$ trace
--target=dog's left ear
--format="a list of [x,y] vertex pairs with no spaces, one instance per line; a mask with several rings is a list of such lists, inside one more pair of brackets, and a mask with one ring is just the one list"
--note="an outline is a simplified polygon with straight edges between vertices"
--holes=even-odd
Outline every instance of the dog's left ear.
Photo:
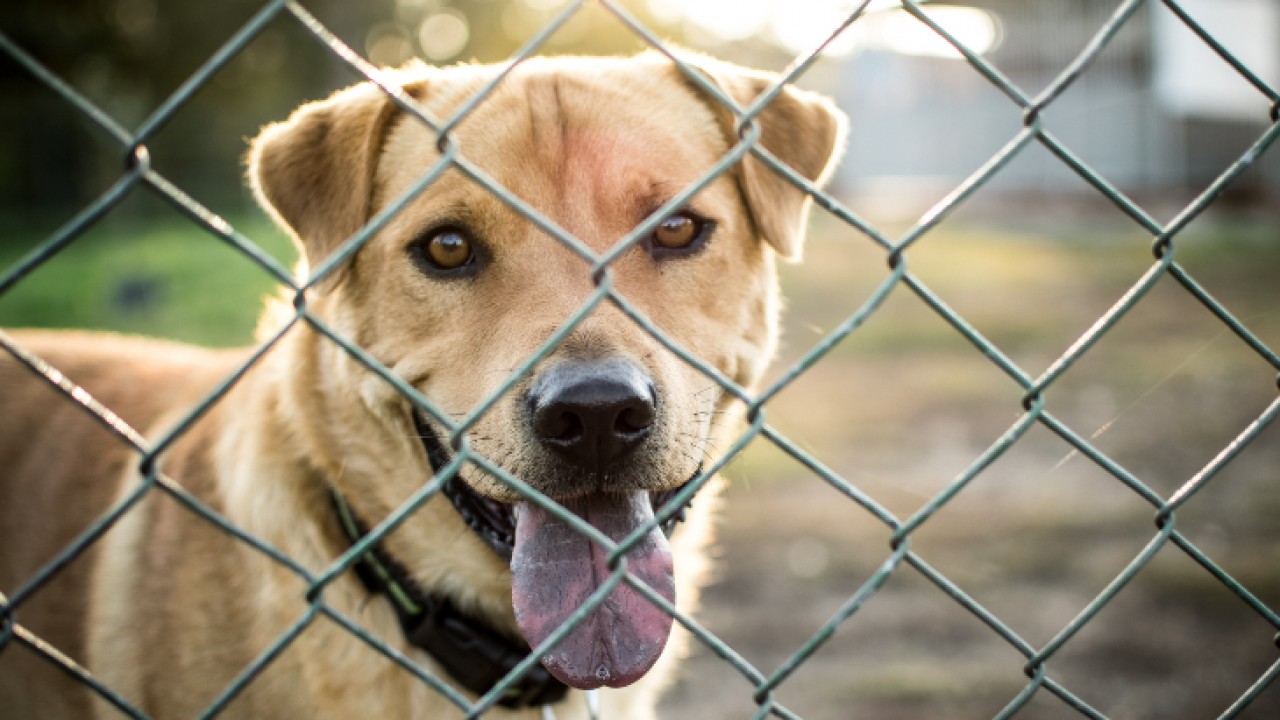
[[[818,94],[786,86],[756,118],[761,128],[760,142],[768,151],[803,177],[820,186],[828,180],[843,150],[847,127],[847,118],[830,100]],[[812,201],[810,196],[752,154],[747,154],[737,168],[738,178],[759,232],[784,258],[795,260],[800,257],[807,220]],[[691,54],[681,58],[703,71],[728,95],[744,108],[778,82],[778,75],[748,69],[705,56]],[[726,106],[707,97],[731,143],[739,141],[735,132],[737,118]]]
[[290,233],[311,266],[315,267],[352,235],[369,219],[379,156],[389,121],[399,108],[383,91],[368,82],[339,91],[326,99],[301,106],[286,120],[266,127],[253,142],[249,157],[249,179],[257,199],[283,229]]

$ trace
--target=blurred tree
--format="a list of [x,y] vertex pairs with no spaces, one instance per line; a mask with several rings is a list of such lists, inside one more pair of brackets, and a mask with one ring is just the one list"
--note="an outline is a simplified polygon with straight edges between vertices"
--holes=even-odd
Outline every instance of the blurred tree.
[[[0,31],[127,128],[136,128],[262,6],[262,0],[224,0],[214,3],[149,0],[7,0],[0,4]],[[6,54],[0,56],[0,205],[29,211],[83,204],[120,175],[122,148]],[[172,133],[167,127],[150,143],[158,164],[171,155],[164,172],[181,186],[209,186],[230,176],[233,190],[239,183],[235,164],[209,155],[226,152],[223,144],[206,142],[221,129],[246,123],[228,122],[229,118],[256,118],[257,123],[289,111],[272,101],[276,96],[315,96],[334,86],[338,73],[333,68],[285,45],[297,32],[289,17],[274,22],[192,99],[193,111],[179,111]],[[309,3],[342,36],[360,35],[373,19],[390,13],[394,0],[352,3],[344,0],[323,0]],[[224,168],[209,177],[210,166]]]
[[[214,4],[187,0],[6,0],[0,4],[0,31],[129,130],[136,128],[263,6],[263,0],[222,0]],[[240,162],[246,142],[262,124],[285,117],[293,107],[355,81],[358,77],[285,12],[193,95],[148,143],[155,168],[180,187],[221,212],[233,211],[243,203]],[[122,147],[5,53],[0,55],[0,217],[66,215],[103,191],[122,174]],[[397,65],[414,56],[439,65],[462,60],[497,61],[506,58],[561,12],[569,0],[304,0],[304,5],[341,39],[378,65]],[[588,3],[548,40],[539,53],[619,54],[641,50],[643,42],[599,4]],[[620,2],[658,32],[667,30],[648,13],[645,1]]]

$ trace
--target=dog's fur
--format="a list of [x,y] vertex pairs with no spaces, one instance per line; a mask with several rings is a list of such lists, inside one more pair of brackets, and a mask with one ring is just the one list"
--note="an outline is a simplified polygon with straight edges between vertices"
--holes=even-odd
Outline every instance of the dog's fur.
[[[588,264],[456,169],[449,169],[309,296],[307,309],[450,413],[467,414],[499,387],[596,290]],[[15,611],[16,620],[156,719],[194,717],[273,641],[307,614],[306,586],[295,574],[204,521],[164,491],[152,489],[100,539]],[[350,545],[335,519],[328,488],[336,488],[369,524],[382,520],[432,475],[404,397],[302,321],[162,456],[160,470],[228,520],[318,573]],[[450,135],[462,156],[597,252],[601,253],[716,163],[736,141],[735,118],[657,53],[627,59],[537,58],[519,65]],[[688,257],[656,259],[641,245],[622,254],[610,271],[615,289],[675,342],[745,388],[755,387],[776,342],[775,256],[797,257],[809,200],[750,155],[696,196],[688,206],[717,224],[706,248]],[[288,121],[267,127],[252,146],[249,175],[259,199],[300,244],[304,274],[420,178],[440,158],[435,134],[367,83],[300,108]],[[6,356],[0,366],[0,588],[9,596],[112,505],[139,488],[138,455],[74,404]],[[655,491],[682,484],[733,435],[739,404],[606,301],[482,416],[468,436],[473,449],[552,497],[573,496],[558,466],[530,437],[520,398],[543,369],[563,360],[625,359],[646,371],[659,397],[652,435],[608,481]],[[229,706],[224,718],[445,718],[461,716],[443,697],[323,616],[316,618]],[[206,351],[151,340],[79,333],[28,332],[12,335],[150,438],[158,438],[249,357],[248,351]],[[461,521],[446,499],[436,497],[411,517],[383,543],[421,585],[515,633],[510,571]],[[15,638],[0,653],[0,718],[117,718],[116,712]],[[824,181],[843,138],[843,119],[824,99],[787,87],[760,116],[762,145],[810,180]],[[472,278],[439,278],[423,272],[406,248],[439,223],[464,224],[484,246],[486,262]],[[447,117],[499,71],[491,66],[405,69],[391,76],[437,117]],[[326,602],[427,668],[434,662],[407,643],[390,606],[345,572],[323,595]],[[688,609],[696,598],[713,490],[700,495],[672,540],[680,607]],[[600,693],[608,718],[648,718],[680,646],[677,638],[654,670],[630,687]],[[700,57],[693,59],[724,92],[745,106],[774,78]],[[473,488],[498,500],[518,499],[504,484],[469,466],[462,477]],[[294,311],[285,300],[270,302],[260,333],[275,332]],[[559,718],[585,717],[581,692],[555,709]],[[485,717],[539,717],[496,709]]]

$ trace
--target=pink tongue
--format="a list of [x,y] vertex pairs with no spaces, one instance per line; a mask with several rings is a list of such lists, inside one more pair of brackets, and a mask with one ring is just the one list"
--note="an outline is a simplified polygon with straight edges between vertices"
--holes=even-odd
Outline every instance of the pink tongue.
[[[513,576],[513,602],[519,627],[531,646],[536,647],[558,629],[611,575],[606,565],[607,552],[536,504],[525,502],[516,505],[516,530],[511,568]],[[556,678],[574,688],[622,687],[637,681],[657,661],[669,636],[672,619],[624,582],[620,584],[541,661]],[[563,505],[617,543],[654,516],[649,498],[645,491],[626,494],[600,493],[565,501]],[[626,555],[628,571],[672,603],[675,597],[672,557],[663,532],[656,528]]]

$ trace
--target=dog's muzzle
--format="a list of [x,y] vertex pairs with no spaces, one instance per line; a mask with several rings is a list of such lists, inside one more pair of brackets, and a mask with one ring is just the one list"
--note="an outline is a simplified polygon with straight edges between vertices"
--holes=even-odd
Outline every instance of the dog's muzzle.
[[[562,682],[578,689],[627,686],[642,677],[657,660],[671,632],[672,616],[627,582],[612,581],[622,560],[628,573],[666,603],[675,604],[674,568],[666,537],[684,515],[683,506],[660,523],[654,523],[655,509],[663,509],[698,473],[674,490],[655,492],[614,484],[655,427],[659,398],[652,382],[641,369],[623,360],[613,359],[598,362],[564,361],[546,369],[532,382],[524,400],[529,431],[570,476],[569,491],[558,490],[554,496],[566,512],[555,512],[533,501],[502,503],[477,493],[456,474],[445,483],[443,491],[472,530],[510,564],[512,576],[512,600],[518,625],[530,646],[537,647],[554,635],[591,599],[598,603],[541,659],[543,666]],[[438,436],[414,413],[432,469],[438,474],[451,458]],[[627,551],[619,559],[576,527],[566,515],[571,514],[614,543],[627,543]]]

